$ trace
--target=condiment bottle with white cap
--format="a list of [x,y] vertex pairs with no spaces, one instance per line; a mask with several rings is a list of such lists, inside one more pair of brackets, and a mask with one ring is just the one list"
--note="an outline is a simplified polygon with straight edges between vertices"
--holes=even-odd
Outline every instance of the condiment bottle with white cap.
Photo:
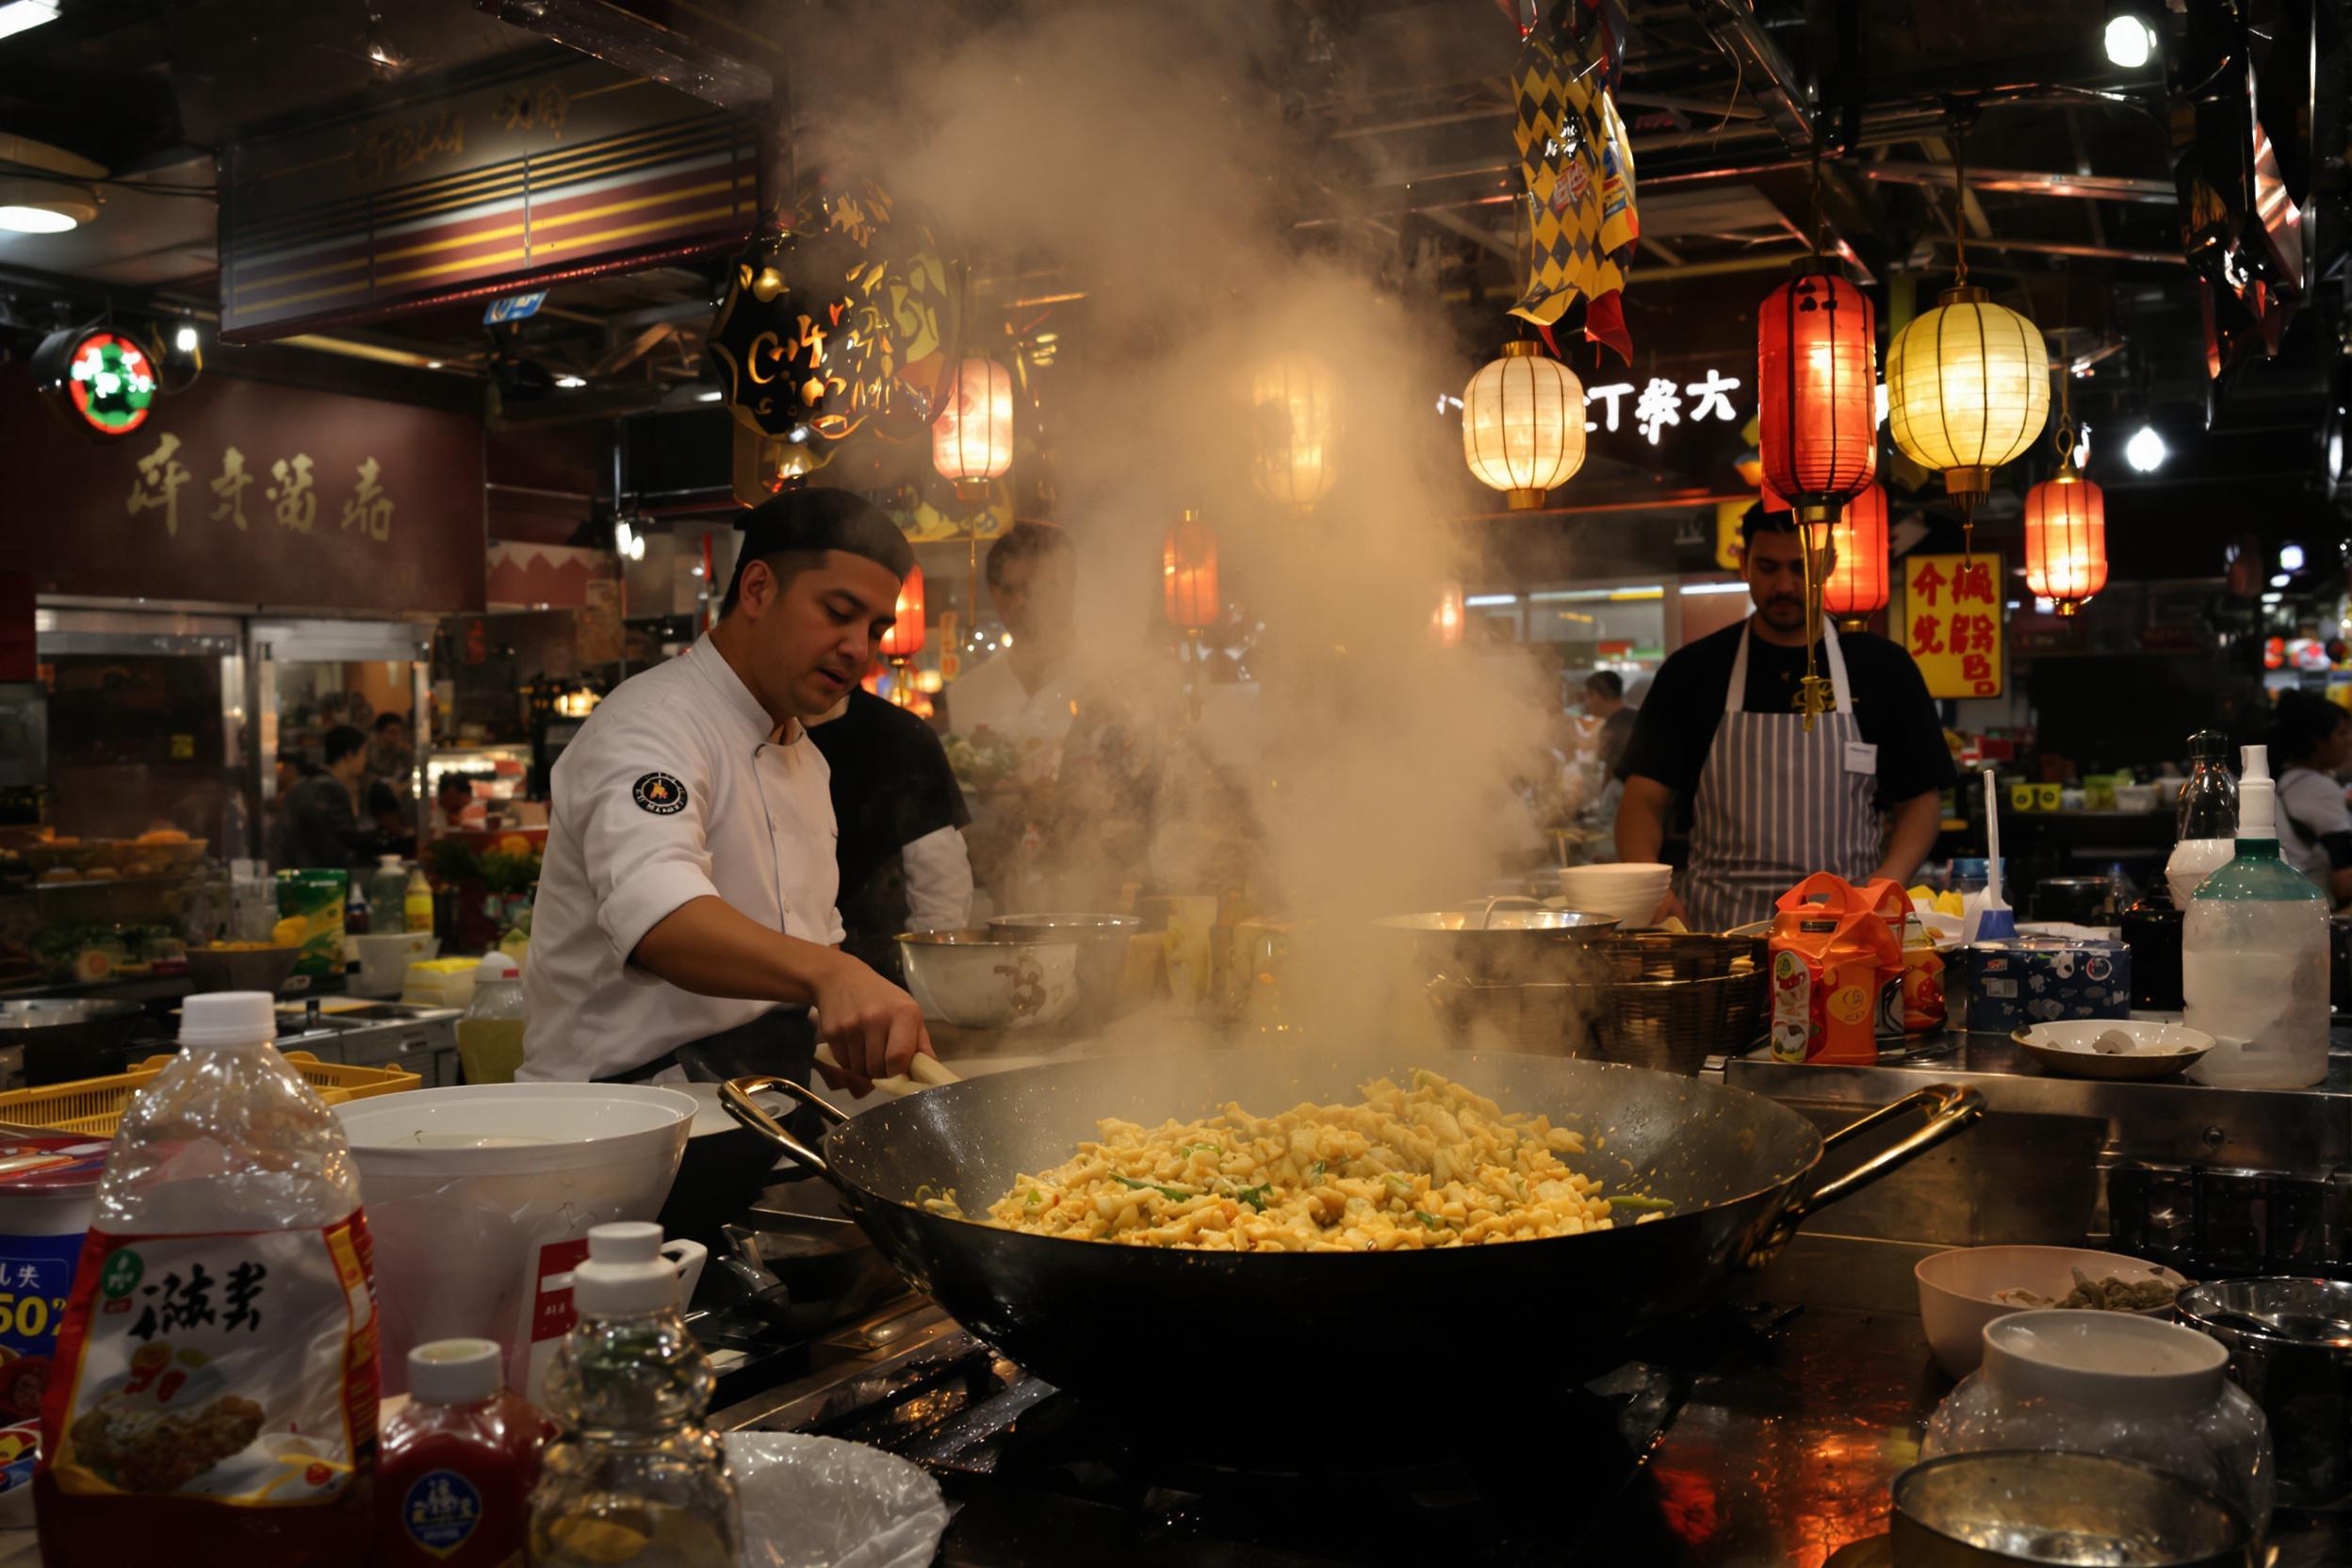
[[545,1384],[545,1400],[561,1434],[548,1445],[531,1509],[530,1560],[539,1568],[594,1568],[623,1561],[634,1568],[735,1568],[740,1548],[740,1508],[720,1439],[702,1422],[715,1383],[712,1368],[680,1315],[678,1262],[663,1255],[662,1230],[649,1222],[596,1225],[588,1233],[589,1256],[570,1277],[577,1324],[557,1349]]
[[2189,1071],[2197,1082],[2222,1086],[2298,1089],[2322,1082],[2327,1077],[2329,1016],[2328,904],[2318,887],[2281,859],[2277,834],[2277,803],[2264,745],[2245,746],[2234,858],[2199,882],[2183,919],[2182,972],[2186,1023],[2217,1042]]
[[377,1485],[377,1568],[514,1568],[524,1558],[530,1494],[537,1479],[546,1425],[537,1412],[504,1385],[501,1347],[488,1339],[460,1338],[417,1345],[406,1356],[408,1404],[384,1423]]
[[469,1085],[512,1083],[522,1061],[527,1005],[518,964],[506,954],[494,950],[484,955],[477,969],[472,998],[455,1031],[466,1081]]

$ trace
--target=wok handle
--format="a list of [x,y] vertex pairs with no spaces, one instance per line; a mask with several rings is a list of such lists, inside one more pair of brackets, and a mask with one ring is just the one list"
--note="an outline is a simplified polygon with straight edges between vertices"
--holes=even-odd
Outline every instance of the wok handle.
[[792,1092],[797,1098],[806,1097],[818,1107],[821,1115],[829,1113],[837,1123],[848,1119],[796,1082],[774,1076],[754,1076],[726,1081],[719,1089],[720,1105],[743,1127],[775,1144],[801,1167],[847,1190],[829,1164],[751,1099],[752,1094],[773,1090]]
[[1802,1222],[1813,1213],[1853,1194],[1948,1140],[1984,1114],[1984,1098],[1977,1089],[1948,1085],[1933,1085],[1916,1091],[1831,1133],[1822,1139],[1825,1151],[1917,1108],[1927,1111],[1926,1124],[1851,1171],[1792,1200],[1776,1219],[1772,1232],[1751,1263],[1764,1262],[1787,1244]]

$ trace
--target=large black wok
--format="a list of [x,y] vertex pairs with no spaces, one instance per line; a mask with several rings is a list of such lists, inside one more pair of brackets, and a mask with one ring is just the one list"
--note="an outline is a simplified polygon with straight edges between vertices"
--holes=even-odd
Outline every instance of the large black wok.
[[[1674,1200],[1667,1218],[1576,1236],[1419,1251],[1285,1254],[1160,1250],[1022,1234],[923,1209],[916,1197],[950,1190],[974,1215],[1006,1192],[1018,1175],[1059,1165],[1110,1116],[1145,1123],[1215,1114],[1228,1100],[1267,1116],[1306,1102],[1356,1102],[1359,1084],[1414,1065],[1399,1056],[1217,1053],[1094,1060],[1022,1070],[929,1089],[848,1119],[800,1086],[771,1078],[738,1079],[721,1092],[729,1113],[832,1182],[882,1253],[961,1322],[1031,1372],[1076,1396],[1216,1446],[1220,1437],[1263,1448],[1291,1447],[1306,1430],[1346,1438],[1352,1421],[1378,1421],[1364,1438],[1428,1430],[1415,1417],[1544,1408],[1537,1400],[1618,1364],[1637,1332],[1716,1305],[1737,1270],[1782,1246],[1805,1216],[1931,1149],[1983,1114],[1982,1095],[1943,1086],[1923,1089],[1824,1137],[1798,1112],[1749,1092],[1637,1068],[1529,1055],[1444,1052],[1426,1064],[1501,1103],[1584,1132],[1591,1153],[1570,1160],[1606,1188]],[[1917,1107],[1927,1123],[1852,1173],[1817,1186],[1811,1177],[1824,1149]],[[773,1087],[809,1101],[837,1123],[811,1152],[747,1098]]]

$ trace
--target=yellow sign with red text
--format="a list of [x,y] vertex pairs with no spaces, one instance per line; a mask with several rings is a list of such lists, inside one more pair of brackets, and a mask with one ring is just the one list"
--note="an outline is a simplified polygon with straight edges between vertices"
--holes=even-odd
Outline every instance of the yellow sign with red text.
[[1940,698],[1992,697],[2002,694],[2004,670],[2001,561],[1996,553],[1969,555],[1914,555],[1903,558],[1904,596],[1902,618],[1892,626],[1921,671],[1930,695]]

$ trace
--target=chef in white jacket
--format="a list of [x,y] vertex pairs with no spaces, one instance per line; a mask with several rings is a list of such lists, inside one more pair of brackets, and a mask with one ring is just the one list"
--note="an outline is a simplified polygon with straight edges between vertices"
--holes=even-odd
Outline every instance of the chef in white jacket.
[[827,1042],[861,1093],[868,1078],[899,1073],[931,1046],[918,1007],[904,991],[841,951],[829,769],[805,727],[841,702],[866,669],[913,558],[905,538],[878,509],[844,490],[789,491],[745,514],[743,543],[717,626],[677,659],[628,679],[596,708],[553,768],[550,821],[525,987],[529,1011],[522,1080],[667,1082],[769,1073],[804,1078],[817,1039]]

